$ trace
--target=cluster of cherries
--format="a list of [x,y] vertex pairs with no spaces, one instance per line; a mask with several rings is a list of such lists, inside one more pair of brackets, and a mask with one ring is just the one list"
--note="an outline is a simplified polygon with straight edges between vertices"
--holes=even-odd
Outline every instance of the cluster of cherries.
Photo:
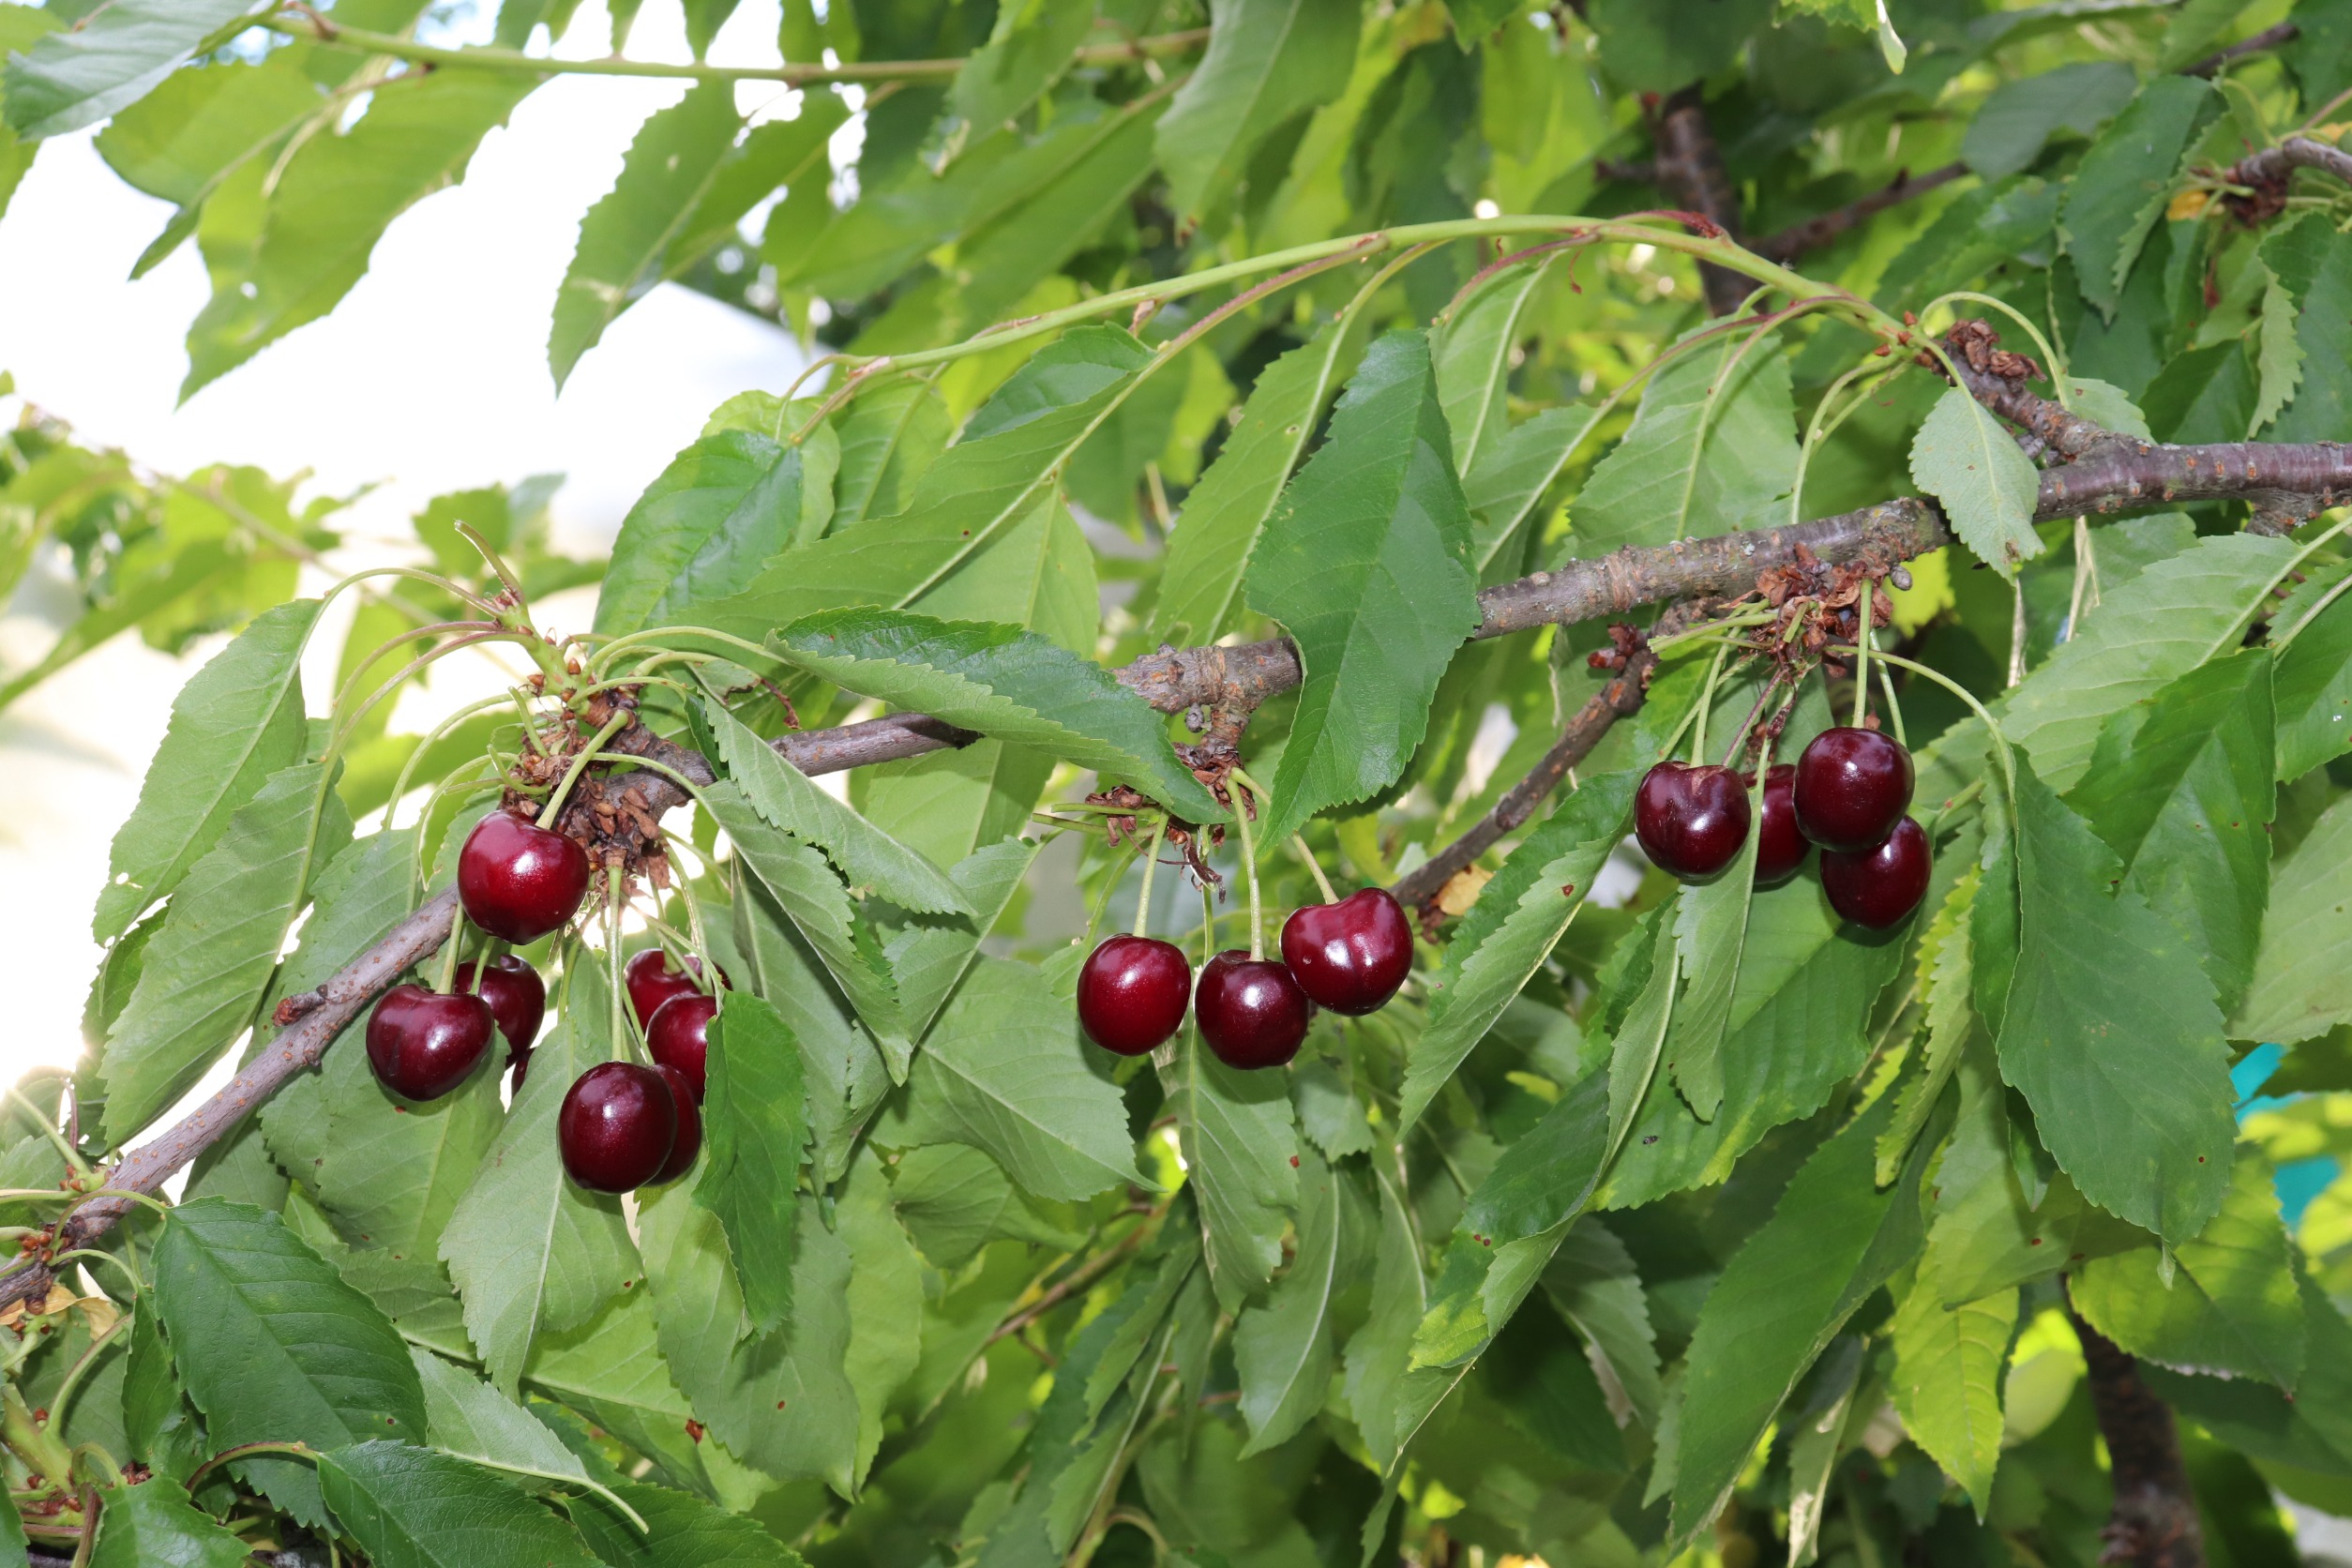
[[1202,967],[1196,987],[1188,960],[1175,944],[1138,934],[1111,936],[1093,950],[1079,974],[1077,1002],[1080,1024],[1095,1044],[1121,1056],[1141,1056],[1173,1037],[1191,1004],[1204,1040],[1220,1060],[1238,1069],[1285,1065],[1296,1056],[1317,1005],[1351,1017],[1373,1013],[1393,998],[1410,971],[1412,950],[1410,925],[1398,902],[1383,889],[1366,888],[1335,902],[1302,907],[1288,916],[1281,932],[1280,961],[1256,957],[1241,947],[1220,951]]
[[[1796,763],[1775,765],[1765,774],[1755,881],[1768,886],[1793,877],[1815,844],[1822,848],[1822,883],[1832,909],[1843,918],[1868,928],[1888,929],[1908,918],[1925,895],[1932,865],[1926,834],[1907,813],[1915,780],[1912,760],[1904,746],[1872,728],[1842,727],[1826,730],[1809,744]],[[1636,836],[1653,863],[1679,879],[1703,879],[1719,873],[1737,857],[1751,829],[1751,778],[1716,765],[1696,765],[1668,761],[1651,767],[1637,789]]]
[[[595,1191],[617,1193],[676,1177],[690,1168],[702,1143],[700,1106],[705,1090],[708,1025],[717,1009],[717,999],[703,988],[699,959],[678,970],[658,947],[639,953],[626,966],[624,979],[632,1010],[644,1033],[654,1065],[611,1061],[591,1067],[571,1085],[559,1110],[557,1141],[571,1179]],[[448,992],[408,982],[388,989],[370,1015],[365,1036],[369,1063],[384,1087],[411,1101],[431,1101],[452,1092],[471,1075],[489,1049],[493,1030],[507,1041],[513,1085],[520,1088],[546,1007],[545,981],[527,961],[509,954],[456,966]],[[467,919],[492,936],[518,945],[535,942],[569,923],[587,894],[593,868],[575,840],[500,810],[479,823],[461,850],[456,882]]]

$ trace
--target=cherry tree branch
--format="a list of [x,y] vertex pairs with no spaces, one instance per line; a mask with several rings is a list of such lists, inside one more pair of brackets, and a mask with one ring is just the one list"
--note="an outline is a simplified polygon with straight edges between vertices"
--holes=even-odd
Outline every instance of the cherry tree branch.
[[[1661,103],[1653,128],[1656,180],[1675,204],[1701,216],[1736,241],[1741,230],[1741,205],[1737,188],[1730,180],[1706,113],[1703,86],[1696,83],[1673,93]],[[1711,313],[1719,317],[1736,311],[1756,287],[1754,281],[1731,271],[1701,263],[1698,271]]]
[[2227,46],[2182,68],[2179,75],[2211,78],[2231,62],[2249,54],[2261,52],[2293,40],[2301,35],[2299,25],[2291,22],[2283,22]]
[[2172,1410],[2139,1375],[2135,1360],[2103,1335],[2070,1307],[2069,1315],[2082,1345],[2094,1410],[2110,1455],[2113,1501],[2101,1561],[2144,1568],[2203,1568],[2205,1555],[2194,1493],[2187,1475]]
[[1954,161],[1913,178],[1907,170],[1902,171],[1885,188],[1756,241],[1751,247],[1756,253],[1785,264],[1806,252],[1827,245],[1880,212],[1930,192],[1971,173],[1966,161]]
[[2228,183],[2261,189],[2271,187],[2283,191],[2286,181],[2297,169],[2319,169],[2340,180],[2352,184],[2352,155],[2308,136],[2289,136],[2278,145],[2251,154],[2229,168],[2223,176]]

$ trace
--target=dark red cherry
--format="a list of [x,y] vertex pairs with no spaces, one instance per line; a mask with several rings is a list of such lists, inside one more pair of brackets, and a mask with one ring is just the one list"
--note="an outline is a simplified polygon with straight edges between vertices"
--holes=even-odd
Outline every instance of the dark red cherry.
[[476,984],[476,964],[470,960],[458,966],[453,986],[457,991],[476,994],[489,1005],[500,1032],[508,1044],[511,1063],[526,1060],[545,1016],[546,993],[544,983],[534,966],[509,953],[491,959]]
[[1757,885],[1771,885],[1785,881],[1798,870],[1812,848],[1796,822],[1793,802],[1794,765],[1785,763],[1772,766],[1766,776],[1762,799],[1756,875]]
[[574,1183],[595,1191],[615,1194],[630,1191],[655,1178],[665,1168],[680,1125],[676,1101],[668,1082],[656,1069],[632,1063],[608,1062],[587,1069],[566,1093],[559,1111],[557,1139],[563,1163]]
[[1290,971],[1281,962],[1250,958],[1243,949],[1229,949],[1214,956],[1202,969],[1194,1001],[1202,1037],[1221,1061],[1235,1068],[1251,1069],[1282,1065],[1293,1059],[1305,1034],[1314,1005]]
[[1189,964],[1179,948],[1162,940],[1122,934],[1105,939],[1088,957],[1078,976],[1077,1001],[1079,1020],[1088,1036],[1103,1048],[1123,1056],[1142,1056],[1173,1036],[1186,1011],[1192,978]]
[[394,987],[381,998],[370,1016],[366,1033],[367,1053],[376,1077],[388,1089],[411,1100],[433,1100],[458,1087],[471,1073],[488,1049],[495,1025],[492,1010],[481,997],[466,994],[441,994],[410,982]]
[[1805,837],[1826,849],[1850,852],[1865,851],[1884,842],[1901,820],[1913,795],[1914,771],[1910,755],[1899,743],[1878,731],[1855,726],[1825,730],[1807,746],[1796,765],[1793,800],[1797,822]]
[[702,1123],[694,1089],[680,1069],[666,1064],[656,1067],[671,1093],[676,1119],[676,1128],[670,1153],[655,1176],[655,1183],[667,1183],[686,1173],[694,1164],[703,1141]]
[[1304,906],[1289,915],[1281,934],[1280,948],[1284,961],[1310,1001],[1343,1015],[1361,1016],[1377,1011],[1394,996],[1410,972],[1413,950],[1410,926],[1399,903],[1382,888],[1364,888],[1335,903]]
[[1907,919],[1925,896],[1933,862],[1926,835],[1917,822],[1906,816],[1883,843],[1860,852],[1825,851],[1822,859],[1822,881],[1832,907],[1842,918],[1873,929],[1889,929]]
[[[666,950],[655,945],[632,956],[625,967],[624,977],[631,1006],[641,1027],[646,1027],[663,1003],[676,996],[701,994],[704,989],[699,979],[703,968],[700,958],[688,957],[686,968],[673,967]],[[731,982],[722,969],[717,973],[719,986],[731,989]]]
[[671,999],[657,1009],[646,1030],[648,1049],[657,1065],[678,1072],[698,1107],[705,1094],[709,1024],[719,1009],[716,998],[696,992]]
[[1637,841],[1655,865],[1678,878],[1702,878],[1717,874],[1736,857],[1749,831],[1750,809],[1746,789],[1729,769],[1714,765],[1691,765],[1670,761],[1658,763],[1646,774],[1637,791],[1635,814]]
[[473,831],[460,852],[457,882],[466,914],[476,926],[518,945],[530,942],[563,927],[578,910],[589,886],[591,867],[584,850],[570,838],[503,810],[492,812]]

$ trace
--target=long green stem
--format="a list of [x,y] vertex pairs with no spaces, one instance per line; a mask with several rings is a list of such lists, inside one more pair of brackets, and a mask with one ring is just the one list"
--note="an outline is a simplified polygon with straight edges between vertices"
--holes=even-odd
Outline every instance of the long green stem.
[[1303,834],[1293,834],[1290,841],[1293,849],[1310,872],[1326,903],[1339,902],[1338,897],[1304,837]]
[[[968,63],[968,57],[846,63],[837,66],[786,63],[771,67],[731,67],[629,60],[625,58],[561,59],[532,55],[518,50],[486,47],[458,49],[419,43],[398,36],[279,14],[258,19],[255,24],[286,37],[433,66],[539,74],[568,74],[721,83],[776,82],[794,87],[833,83],[871,83],[953,79]],[[1205,44],[1210,33],[1204,28],[1108,44],[1080,46],[1071,56],[1077,65],[1107,65],[1183,53]]]
[[600,751],[604,744],[630,721],[630,711],[624,708],[616,711],[570,764],[539,817],[538,825],[544,828],[552,828],[569,793],[589,763]]
[[210,1456],[190,1472],[184,1485],[191,1494],[198,1490],[204,1478],[214,1469],[240,1458],[264,1454],[279,1454],[314,1460],[318,1455],[316,1451],[300,1442],[259,1441],[230,1447]]
[[[1911,659],[1881,651],[1877,656],[1882,664],[1892,664],[1925,677],[1942,686],[1964,702],[1984,725],[1995,742],[2004,775],[2013,792],[2014,770],[2010,743],[1997,722],[1979,700],[1963,686],[1940,671]],[[1833,647],[1829,651],[1836,653],[1853,653],[1854,649]]]
[[624,874],[618,866],[607,867],[606,906],[606,933],[609,973],[611,1040],[621,1045],[624,1056],[632,1055],[633,1036],[628,1033],[627,1011],[622,1003],[626,988],[625,967],[622,953],[621,906],[624,888]]
[[1851,724],[1856,728],[1863,727],[1867,715],[1869,681],[1869,661],[1874,637],[1870,587],[1865,583],[1860,611],[1860,629],[1854,671],[1855,697]]
[[[1263,958],[1263,942],[1259,879],[1250,823],[1254,803],[1246,799],[1235,802],[1234,818],[1240,840],[1247,890],[1250,958],[1256,960]],[[1246,795],[1254,794],[1236,774],[1232,783]]]
[[1148,936],[1153,885],[1157,866],[1159,851],[1168,822],[1167,817],[1163,814],[1154,823],[1144,855],[1143,872],[1133,935],[1139,938]]
[[1730,653],[1729,648],[1719,648],[1713,658],[1696,710],[1696,720],[1692,747],[1694,759],[1702,761],[1706,752],[1707,726],[1711,708],[1720,676]]

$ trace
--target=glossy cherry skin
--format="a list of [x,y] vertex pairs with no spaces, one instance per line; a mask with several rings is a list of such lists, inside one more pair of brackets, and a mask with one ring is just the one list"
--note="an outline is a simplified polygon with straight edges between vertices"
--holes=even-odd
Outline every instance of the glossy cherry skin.
[[546,993],[543,980],[532,965],[510,953],[492,959],[476,983],[476,964],[470,960],[460,965],[455,973],[455,989],[478,995],[490,1007],[500,1032],[509,1046],[509,1061],[526,1061],[545,1016]]
[[1906,816],[1882,844],[1857,853],[1825,851],[1822,859],[1822,881],[1832,907],[1843,918],[1871,929],[1889,929],[1903,923],[1918,907],[1927,889],[1933,863],[1927,837],[1916,821]]
[[474,924],[517,945],[533,942],[563,927],[580,908],[591,880],[591,867],[584,851],[574,840],[505,811],[494,811],[472,832],[460,852],[457,882],[465,912]]
[[1670,761],[1658,763],[1646,774],[1637,790],[1635,813],[1636,836],[1643,850],[1656,866],[1680,879],[1705,878],[1722,871],[1737,855],[1749,831],[1751,816],[1746,789],[1729,769],[1713,765],[1691,765]]
[[1173,1036],[1184,1019],[1193,981],[1190,967],[1181,949],[1162,940],[1123,934],[1107,938],[1089,956],[1078,975],[1077,1001],[1079,1020],[1089,1038],[1103,1048],[1123,1056],[1144,1055]]
[[1200,1033],[1219,1059],[1234,1068],[1252,1069],[1283,1065],[1293,1059],[1304,1040],[1314,1005],[1290,971],[1279,961],[1251,959],[1244,949],[1229,949],[1214,956],[1202,969],[1194,999]]
[[1772,885],[1787,880],[1799,869],[1812,847],[1797,824],[1793,803],[1794,765],[1783,763],[1770,768],[1765,779],[1758,830],[1758,846],[1755,876],[1757,885]]
[[702,1122],[694,1090],[679,1068],[659,1064],[656,1068],[671,1093],[676,1119],[676,1128],[670,1153],[652,1180],[656,1183],[667,1183],[686,1173],[694,1164],[703,1141]]
[[[628,959],[623,974],[632,1008],[641,1028],[648,1026],[655,1013],[667,1002],[677,996],[702,994],[704,988],[699,978],[703,969],[700,958],[688,957],[686,969],[673,967],[667,951],[657,946],[640,951]],[[722,969],[716,972],[719,986],[731,989],[730,979]]]
[[675,1099],[667,1080],[656,1069],[632,1063],[608,1062],[587,1069],[567,1091],[559,1111],[557,1137],[561,1158],[573,1182],[591,1190],[611,1194],[628,1192],[655,1178],[665,1167],[676,1139],[679,1119]]
[[366,1031],[367,1052],[375,1076],[389,1090],[411,1100],[432,1100],[452,1091],[469,1076],[488,1049],[496,1024],[491,1008],[481,997],[466,994],[442,994],[412,983],[394,987],[376,1003]]
[[1379,1010],[1394,996],[1410,972],[1412,957],[1411,927],[1399,903],[1382,888],[1364,888],[1335,903],[1304,906],[1288,916],[1281,934],[1280,948],[1284,962],[1311,1002],[1343,1015],[1361,1016]]
[[698,992],[672,998],[658,1009],[646,1028],[647,1048],[656,1064],[679,1074],[697,1107],[703,1101],[706,1085],[709,1023],[718,1011],[717,999]]
[[1902,819],[1913,796],[1914,768],[1907,750],[1888,735],[1860,727],[1840,727],[1825,731],[1808,745],[1796,765],[1793,800],[1798,825],[1808,839],[1825,849],[1849,852],[1864,852],[1885,841]]

